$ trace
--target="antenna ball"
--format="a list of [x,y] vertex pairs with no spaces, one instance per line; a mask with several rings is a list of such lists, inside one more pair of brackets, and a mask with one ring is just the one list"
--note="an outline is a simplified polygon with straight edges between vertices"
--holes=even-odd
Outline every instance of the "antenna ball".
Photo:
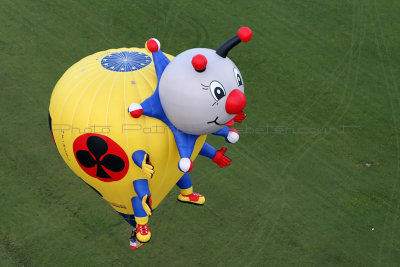
[[161,46],[160,42],[156,39],[154,38],[149,39],[146,43],[145,46],[147,50],[153,53],[158,51],[159,49],[160,51]]
[[207,59],[204,55],[200,54],[196,54],[198,55],[193,56],[191,63],[195,70],[199,72],[203,72],[206,68],[207,64]]
[[251,29],[247,27],[242,27],[238,30],[237,34],[239,38],[242,42],[247,42],[251,40],[252,38],[252,34],[253,36]]

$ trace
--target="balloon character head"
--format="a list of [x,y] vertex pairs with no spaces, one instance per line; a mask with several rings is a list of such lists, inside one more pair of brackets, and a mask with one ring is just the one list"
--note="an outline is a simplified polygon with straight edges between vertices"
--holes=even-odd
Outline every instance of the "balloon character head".
[[[225,42],[216,50],[201,48],[196,48],[185,51],[175,57],[168,65],[162,74],[159,86],[160,99],[162,107],[167,117],[176,128],[187,134],[200,135],[211,134],[223,128],[227,122],[231,121],[235,116],[245,108],[246,102],[246,98],[244,94],[244,84],[242,76],[238,68],[233,61],[227,57],[229,51],[239,43],[251,41],[252,35],[252,31],[248,27],[243,27],[238,30],[237,34]],[[155,39],[153,45],[159,45]],[[147,46],[152,46],[150,42]]]

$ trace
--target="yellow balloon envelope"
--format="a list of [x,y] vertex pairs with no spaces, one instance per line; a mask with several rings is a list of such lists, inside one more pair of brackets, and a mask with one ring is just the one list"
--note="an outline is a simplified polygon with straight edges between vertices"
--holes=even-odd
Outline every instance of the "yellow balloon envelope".
[[[137,150],[143,150],[149,153],[151,162],[155,168],[155,173],[149,181],[149,186],[153,201],[153,208],[157,207],[162,200],[177,182],[183,174],[178,168],[179,155],[172,132],[162,121],[146,116],[134,120],[127,111],[130,103],[140,103],[153,94],[157,85],[157,79],[151,54],[145,49],[133,48],[122,48],[98,52],[83,59],[69,68],[56,85],[51,97],[49,111],[50,126],[59,152],[66,163],[75,173],[100,194],[117,211],[126,214],[133,214],[131,200],[136,194],[132,184],[134,180],[146,178],[145,174],[134,163],[131,157],[133,152]],[[192,162],[196,158],[207,136],[201,136],[197,141],[192,157]],[[167,55],[170,60],[174,57]]]

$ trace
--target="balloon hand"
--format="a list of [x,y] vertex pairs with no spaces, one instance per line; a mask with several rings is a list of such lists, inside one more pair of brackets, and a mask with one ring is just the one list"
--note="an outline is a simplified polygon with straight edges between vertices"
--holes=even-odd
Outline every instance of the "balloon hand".
[[155,172],[154,170],[154,166],[151,164],[150,159],[148,154],[146,154],[143,160],[142,165],[142,169],[145,174],[146,174],[148,178],[152,178]]
[[142,199],[142,205],[144,209],[148,216],[152,215],[153,211],[152,206],[152,200],[150,195],[146,194]]
[[233,122],[237,122],[240,123],[246,118],[246,114],[242,111],[237,114],[236,115],[233,120],[235,121]]
[[229,166],[231,161],[232,160],[228,157],[224,155],[227,149],[224,146],[223,148],[217,151],[213,159],[211,160],[214,162],[221,168],[223,168],[225,166]]

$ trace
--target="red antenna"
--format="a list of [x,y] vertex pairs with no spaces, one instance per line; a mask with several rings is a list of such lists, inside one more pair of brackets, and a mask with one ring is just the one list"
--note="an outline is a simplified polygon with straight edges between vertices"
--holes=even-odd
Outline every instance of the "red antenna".
[[242,27],[238,30],[237,34],[239,38],[242,42],[247,42],[251,40],[252,38],[252,32],[250,28],[246,27]]
[[251,29],[247,27],[241,27],[238,31],[236,35],[226,41],[220,46],[216,52],[221,57],[225,58],[230,50],[241,42],[247,42],[251,40],[253,35]]
[[198,55],[193,56],[192,61],[193,62],[191,62],[194,68],[197,72],[201,72],[205,71],[207,64],[207,59],[204,55],[200,54],[196,54]]

